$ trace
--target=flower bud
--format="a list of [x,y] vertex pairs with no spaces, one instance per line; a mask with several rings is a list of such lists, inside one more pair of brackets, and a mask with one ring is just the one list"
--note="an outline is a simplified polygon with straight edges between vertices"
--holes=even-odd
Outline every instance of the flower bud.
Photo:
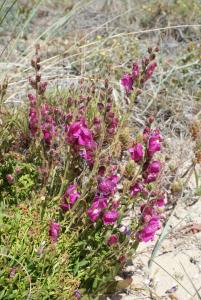
[[108,245],[111,246],[117,243],[118,241],[118,236],[114,234],[112,234],[109,238],[107,242]]
[[182,192],[183,186],[182,182],[180,181],[174,181],[171,185],[171,190],[172,194],[178,194],[178,193]]
[[36,82],[40,82],[41,78],[41,74],[39,73],[37,73],[36,76]]
[[14,182],[14,178],[12,174],[8,174],[7,173],[6,178],[9,184],[12,184]]

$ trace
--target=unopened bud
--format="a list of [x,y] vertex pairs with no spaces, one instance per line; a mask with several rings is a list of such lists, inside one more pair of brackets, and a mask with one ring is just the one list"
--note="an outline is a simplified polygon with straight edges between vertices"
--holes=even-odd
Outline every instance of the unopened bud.
[[8,174],[7,173],[6,178],[10,185],[11,184],[14,182],[14,178],[13,175],[9,174]]
[[40,82],[41,78],[41,74],[39,73],[37,73],[36,76],[36,82]]
[[174,181],[171,185],[171,191],[173,194],[177,194],[181,192],[182,192],[183,186],[182,182],[180,181]]
[[36,89],[37,85],[36,86],[36,81],[30,77],[29,80],[29,82],[32,87],[32,88]]

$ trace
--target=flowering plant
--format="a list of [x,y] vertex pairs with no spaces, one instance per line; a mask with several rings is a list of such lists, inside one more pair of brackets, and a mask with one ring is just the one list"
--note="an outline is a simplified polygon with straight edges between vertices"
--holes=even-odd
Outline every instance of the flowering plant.
[[[32,61],[32,66],[35,71],[35,77],[28,80],[32,89],[28,95],[28,129],[22,132],[26,145],[22,143],[12,149],[19,153],[24,153],[23,160],[34,163],[37,174],[37,183],[34,195],[28,202],[24,202],[27,212],[27,218],[31,219],[31,212],[35,214],[38,222],[35,229],[35,223],[31,225],[33,239],[27,236],[34,242],[27,251],[27,257],[33,251],[33,247],[38,249],[38,255],[49,271],[48,277],[51,282],[60,277],[69,279],[69,288],[61,290],[63,286],[50,292],[59,299],[64,296],[79,299],[85,294],[97,295],[106,291],[109,282],[123,269],[127,260],[136,250],[139,243],[153,240],[161,226],[163,208],[166,202],[166,196],[162,190],[160,179],[162,175],[163,163],[159,158],[163,143],[163,138],[159,130],[153,126],[154,119],[149,117],[143,130],[134,137],[128,123],[131,107],[153,73],[156,67],[155,54],[158,50],[148,49],[149,57],[142,60],[141,66],[135,62],[131,73],[124,74],[120,82],[125,92],[125,97],[131,97],[131,102],[126,106],[127,112],[123,115],[120,108],[113,100],[113,90],[107,79],[103,85],[98,82],[84,85],[82,81],[78,92],[73,86],[68,92],[68,96],[58,101],[47,95],[48,83],[43,81],[40,72],[40,64],[39,47],[36,47],[36,57]],[[46,274],[37,265],[36,276],[32,276],[32,282],[42,294],[42,287],[46,281]],[[5,177],[9,185],[13,185],[15,179],[12,174],[7,173]],[[21,214],[22,203],[18,203],[17,209]],[[49,250],[51,259],[47,262],[47,257]],[[33,272],[29,263],[28,270]],[[66,266],[60,269],[56,265]],[[129,223],[125,223],[125,219],[129,219]]]

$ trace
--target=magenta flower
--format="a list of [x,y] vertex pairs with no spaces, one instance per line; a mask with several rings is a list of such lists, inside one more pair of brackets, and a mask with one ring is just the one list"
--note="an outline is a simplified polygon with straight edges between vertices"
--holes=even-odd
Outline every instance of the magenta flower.
[[151,63],[147,68],[145,74],[145,80],[148,80],[152,75],[156,67],[157,67],[157,63],[155,62]]
[[83,149],[83,150],[79,152],[81,153],[79,153],[81,157],[85,160],[90,167],[92,167],[94,163],[94,151],[93,151],[90,149]]
[[151,173],[147,175],[144,181],[145,184],[148,184],[152,182],[156,181],[156,180],[158,176],[159,175],[155,173]]
[[107,198],[105,196],[101,196],[97,195],[94,197],[93,203],[98,202],[98,205],[101,209],[105,209],[107,206]]
[[129,151],[131,154],[132,161],[133,160],[136,162],[138,162],[142,160],[143,156],[143,148],[142,144],[138,143],[133,147],[129,149]]
[[104,225],[111,225],[115,223],[119,216],[119,213],[117,211],[113,210],[109,211],[108,211],[104,213],[103,217],[103,221]]
[[131,196],[134,197],[139,193],[143,191],[143,184],[140,182],[136,182],[135,184],[130,187]]
[[112,234],[107,241],[107,244],[111,246],[117,243],[118,241],[118,236],[116,234]]
[[142,218],[143,222],[147,223],[148,222],[154,217],[155,218],[159,218],[159,217],[156,212],[154,208],[150,206],[144,205],[143,204],[141,208],[142,212]]
[[160,161],[154,161],[150,163],[148,167],[148,173],[152,173],[156,174],[160,172],[161,166],[161,165]]
[[107,195],[114,194],[116,190],[117,184],[119,180],[118,176],[114,175],[113,175],[111,176],[110,176],[103,178],[98,187],[99,191],[105,195]]
[[84,119],[79,120],[81,121],[77,121],[73,123],[68,127],[67,138],[67,142],[72,145],[76,145],[83,146],[87,148],[91,148],[91,149],[96,147],[96,145],[93,139],[91,131],[88,128]]
[[95,201],[97,202],[93,202],[92,206],[88,209],[88,215],[91,221],[94,222],[98,219],[102,210],[102,209],[99,204],[99,201]]
[[137,237],[139,241],[147,242],[154,239],[154,238],[156,231],[160,229],[160,226],[159,219],[155,217],[154,217],[148,222],[149,223],[145,225],[143,229],[138,232],[137,233]]
[[51,133],[47,131],[44,130],[43,132],[44,136],[44,139],[46,143],[50,144],[52,137]]
[[41,114],[43,117],[47,116],[50,112],[50,106],[46,103],[45,103],[41,105],[41,110],[40,108]]
[[49,230],[49,234],[51,241],[55,243],[55,241],[56,243],[60,232],[60,224],[56,223],[55,224],[54,222],[50,224]]
[[131,74],[127,73],[125,75],[124,73],[122,80],[121,78],[121,83],[124,88],[125,89],[127,94],[129,94],[133,88],[133,78]]
[[80,193],[78,192],[77,191],[77,185],[70,185],[69,187],[64,194],[63,199],[63,201],[61,205],[61,208],[65,211],[69,210],[74,204],[79,197],[80,197]]
[[162,207],[165,206],[166,202],[167,204],[167,200],[165,196],[163,196],[157,199],[153,200],[153,204],[158,207]]
[[156,152],[160,151],[161,147],[160,142],[160,135],[156,134],[152,134],[154,135],[151,135],[150,139],[149,139],[147,152],[149,157],[152,157]]

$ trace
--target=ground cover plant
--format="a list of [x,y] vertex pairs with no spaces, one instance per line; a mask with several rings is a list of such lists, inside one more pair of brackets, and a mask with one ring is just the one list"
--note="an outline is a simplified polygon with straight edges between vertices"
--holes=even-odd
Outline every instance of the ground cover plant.
[[[2,263],[6,265],[1,274],[1,298],[20,299],[29,296],[35,299],[70,299],[90,296],[94,299],[109,290],[110,286],[114,284],[114,277],[123,269],[127,259],[134,254],[139,243],[153,240],[161,225],[162,217],[161,213],[166,202],[166,197],[160,182],[163,162],[159,160],[163,139],[158,129],[154,127],[154,117],[149,117],[145,128],[140,132],[134,132],[129,123],[131,109],[157,67],[156,59],[157,49],[148,48],[148,55],[139,62],[134,62],[130,73],[123,73],[120,84],[126,103],[123,111],[114,100],[112,87],[109,78],[102,81],[87,83],[80,81],[78,87],[71,87],[61,94],[58,102],[48,89],[48,82],[42,80],[40,60],[40,46],[37,44],[35,55],[31,62],[35,75],[29,78],[30,89],[27,95],[28,101],[26,108],[14,111],[8,108],[1,107],[2,122],[1,141],[1,208],[2,222],[1,229]],[[130,224],[124,225],[124,219],[129,216]]]

